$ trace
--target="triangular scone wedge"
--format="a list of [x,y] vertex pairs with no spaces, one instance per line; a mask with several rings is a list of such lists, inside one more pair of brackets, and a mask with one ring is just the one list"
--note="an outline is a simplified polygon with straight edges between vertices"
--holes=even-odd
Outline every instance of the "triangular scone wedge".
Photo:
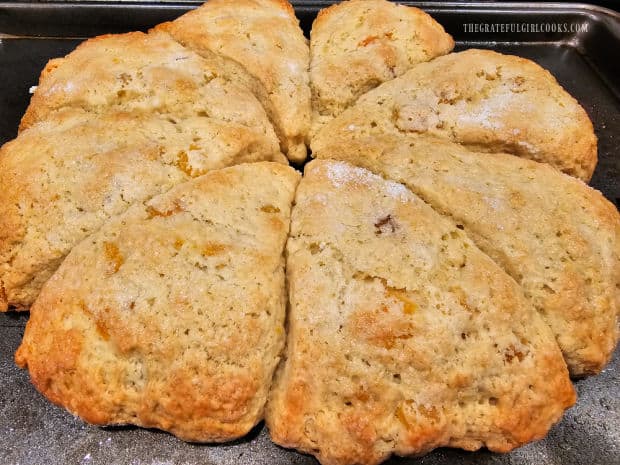
[[15,357],[18,364],[29,369],[33,384],[49,399],[93,424],[132,424],[166,430],[187,441],[225,441],[243,436],[262,419],[268,390],[283,347],[286,298],[283,254],[290,223],[290,209],[300,175],[288,166],[265,162],[220,169],[181,185],[143,205],[133,207],[76,246],[44,288],[32,309],[23,341]]
[[320,11],[312,26],[310,46],[311,61],[310,72],[312,95],[312,134],[316,134],[322,126],[349,107],[363,94],[383,83],[403,74],[416,64],[450,52],[454,46],[454,41],[433,18],[418,8],[401,5],[385,0],[350,0],[333,5]]
[[310,453],[326,465],[376,464],[393,454],[404,455],[424,453],[442,445],[473,450],[483,447],[503,452],[544,436],[566,408],[574,403],[575,395],[562,356],[551,331],[524,296],[520,287],[472,242],[453,222],[438,214],[401,184],[386,181],[366,170],[341,162],[318,160],[308,164],[296,195],[287,250],[287,276],[290,303],[286,357],[275,379],[265,417],[274,442]]
[[490,51],[472,49],[463,52],[453,53],[415,66],[405,74],[364,95],[355,105],[323,128],[312,140],[312,152],[319,152],[342,133],[349,133],[351,138],[387,134],[413,134],[426,133],[460,143],[471,149],[493,153],[504,152],[550,164],[562,171],[586,181],[590,179],[597,162],[597,141],[592,124],[585,111],[557,82],[551,74],[533,62],[516,56],[505,55]]
[[341,159],[369,169],[388,178],[403,183],[439,211],[450,216],[459,223],[482,250],[489,255],[523,287],[526,295],[552,328],[573,377],[598,373],[610,359],[619,338],[620,296],[620,216],[616,208],[598,192],[578,180],[557,171],[547,165],[504,154],[474,153],[458,145],[430,137],[374,136],[354,140],[344,137],[318,153],[319,157]]
[[21,132],[18,137],[0,148],[0,254],[0,311],[7,311],[8,305],[24,311],[31,305],[45,281],[50,277],[73,246],[98,229],[111,217],[123,212],[134,203],[141,203],[183,182],[212,170],[240,163],[266,160],[286,162],[277,145],[259,129],[206,117],[194,117],[173,121],[167,117],[142,112],[91,114],[81,110],[65,109],[49,115],[47,120]]
[[247,126],[261,132],[277,145],[278,141],[271,123],[261,103],[252,92],[251,84],[255,80],[238,66],[231,66],[225,58],[216,56],[202,57],[179,44],[163,32],[134,32],[126,34],[106,35],[85,41],[64,58],[51,60],[42,72],[39,83],[20,125],[20,131],[48,118],[53,112],[66,107],[82,109],[91,113],[100,114],[107,111],[142,111],[149,114],[157,113],[168,115],[173,122],[186,117],[201,116]]
[[265,103],[277,131],[281,137],[284,151],[292,162],[303,162],[306,157],[306,141],[310,126],[309,47],[293,8],[287,0],[210,0],[172,22],[159,25],[156,29],[166,31],[182,44],[202,55],[216,53],[236,61],[261,82],[267,98],[260,99]]

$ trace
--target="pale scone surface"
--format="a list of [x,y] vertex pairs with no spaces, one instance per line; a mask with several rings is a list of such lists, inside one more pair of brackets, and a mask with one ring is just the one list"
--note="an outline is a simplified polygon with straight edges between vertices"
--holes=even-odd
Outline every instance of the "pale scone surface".
[[169,23],[165,23],[157,28],[166,31],[182,44],[201,54],[207,52],[216,53],[236,61],[261,82],[271,107],[270,115],[283,143],[283,150],[292,161],[300,162],[306,159],[306,141],[310,126],[309,52],[308,44],[291,5],[285,0],[209,0],[205,4]]
[[385,177],[405,184],[438,211],[450,216],[463,227],[474,242],[522,286],[526,295],[552,328],[572,375],[579,376],[598,373],[610,359],[618,340],[620,308],[620,216],[615,207],[598,192],[576,179],[561,173],[547,165],[504,154],[474,153],[456,144],[426,136],[386,136],[354,139],[347,137],[336,140],[316,155],[320,158],[336,158],[364,167]]
[[297,192],[287,248],[287,277],[290,303],[286,358],[278,372],[267,407],[266,421],[274,442],[316,455],[323,464],[376,464],[393,453],[403,455],[423,453],[442,445],[474,450],[484,446],[502,452],[544,436],[576,398],[562,356],[551,331],[524,296],[519,286],[473,244],[456,224],[439,215],[403,186],[342,162],[317,160],[308,165]]
[[262,417],[267,392],[284,343],[285,295],[283,251],[289,227],[291,205],[300,174],[282,164],[262,163],[238,165],[213,172],[179,186],[141,206],[136,205],[75,247],[46,285],[33,306],[22,345],[15,356],[19,365],[28,367],[33,383],[47,398],[94,424],[133,424],[166,430],[188,441],[224,441],[245,435]]
[[276,144],[278,143],[274,130],[262,105],[249,89],[229,76],[225,61],[218,57],[203,57],[177,43],[166,33],[155,31],[148,34],[140,32],[101,36],[86,41],[65,57],[51,60],[41,74],[40,81],[21,123],[20,130],[26,129],[35,123],[46,119],[56,110],[67,107],[80,109],[97,114],[107,111],[141,111],[151,114],[156,113],[165,114],[175,121],[186,117],[201,116],[244,125],[262,132]]
[[314,137],[311,144],[313,152],[318,152],[341,133],[350,132],[352,137],[388,134],[429,134],[457,142],[471,149],[494,153],[503,152],[547,163],[566,173],[586,181],[590,179],[597,162],[597,141],[592,124],[585,110],[557,82],[551,74],[530,60],[485,50],[473,49],[440,57],[429,62],[417,64],[405,74],[384,84],[362,96],[357,103],[328,124]]
[[139,112],[109,112],[97,115],[69,107],[49,115],[47,120],[21,132],[17,139],[6,144],[0,150],[0,182],[3,188],[0,194],[0,282],[5,291],[0,296],[0,310],[6,310],[8,306],[24,310],[30,306],[45,282],[57,268],[71,248],[88,235],[97,230],[111,217],[121,213],[134,203],[143,202],[156,195],[165,192],[175,185],[215,169],[245,162],[268,160],[287,162],[277,146],[259,129],[207,117],[195,116],[176,121],[161,115]]
[[310,73],[313,111],[312,134],[316,133],[321,127],[354,103],[358,97],[381,84],[403,74],[416,64],[450,52],[454,45],[451,36],[445,32],[442,26],[420,9],[398,4],[385,0],[350,0],[333,5],[320,11],[312,26],[310,46],[311,60]]

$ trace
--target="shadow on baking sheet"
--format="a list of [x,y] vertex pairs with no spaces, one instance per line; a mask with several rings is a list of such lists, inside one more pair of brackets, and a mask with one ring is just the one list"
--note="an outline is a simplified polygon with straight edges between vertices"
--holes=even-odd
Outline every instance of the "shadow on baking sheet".
[[[261,422],[249,431],[246,435],[241,438],[223,443],[209,443],[187,442],[187,444],[198,447],[229,447],[248,443],[256,439],[264,428],[264,422]],[[145,430],[152,434],[157,435],[170,436],[170,433],[154,428],[143,428],[132,425],[114,425],[112,426],[105,426],[99,427],[104,431],[108,431],[113,432],[122,431],[126,432],[136,430]]]

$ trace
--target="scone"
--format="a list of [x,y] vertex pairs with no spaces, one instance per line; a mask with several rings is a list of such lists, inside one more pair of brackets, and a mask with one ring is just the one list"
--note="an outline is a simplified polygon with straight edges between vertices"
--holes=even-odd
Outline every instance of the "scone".
[[363,94],[383,83],[403,74],[416,64],[450,52],[454,45],[451,36],[445,32],[442,26],[420,9],[398,4],[385,0],[349,0],[331,6],[320,11],[312,26],[310,46],[311,61],[310,72],[312,95],[312,134],[316,134],[321,127],[354,103]]
[[245,435],[262,417],[268,389],[284,343],[284,325],[286,300],[283,251],[289,227],[290,210],[300,173],[280,164],[261,162],[217,170],[179,186],[143,205],[136,205],[76,246],[42,291],[33,307],[22,344],[16,355],[17,364],[28,367],[33,383],[46,397],[93,424],[132,424],[163,429],[187,441],[225,441]]
[[0,311],[6,311],[9,305],[21,310],[27,310],[45,282],[57,268],[73,246],[98,229],[111,217],[121,213],[133,204],[143,202],[207,171],[245,162],[268,160],[286,162],[275,141],[265,135],[261,129],[213,118],[196,116],[177,120],[140,111],[96,114],[68,108],[47,115],[47,119],[21,132],[18,138],[4,145],[0,151],[0,252]]
[[93,114],[101,114],[108,111],[142,111],[149,114],[158,113],[167,116],[174,122],[187,117],[200,116],[244,125],[262,133],[276,144],[278,140],[264,108],[248,87],[253,79],[248,75],[244,77],[240,66],[232,69],[225,58],[214,56],[205,58],[183,47],[163,32],[152,32],[148,34],[133,32],[125,34],[100,36],[86,41],[65,57],[51,60],[42,72],[39,83],[21,123],[20,129],[24,130],[37,122],[46,120],[56,111],[63,108],[78,108]]
[[504,152],[547,163],[570,175],[589,180],[596,165],[597,157],[596,139],[591,122],[583,108],[561,87],[550,73],[529,60],[490,51],[472,49],[447,55],[415,66],[403,75],[362,96],[357,103],[323,128],[311,142],[313,152],[318,152],[341,133],[348,132],[352,138],[388,134],[426,133],[458,142],[474,150],[497,153]]
[[258,79],[263,86],[262,101],[268,110],[283,144],[283,150],[293,162],[303,162],[306,157],[306,140],[310,126],[310,95],[308,69],[309,65],[309,48],[293,9],[287,0],[209,0],[201,6],[171,22],[157,26],[157,30],[165,31],[185,46],[203,55],[215,53],[229,58],[242,65],[247,71]]
[[287,243],[287,276],[290,303],[286,357],[275,378],[265,417],[274,442],[315,455],[324,465],[375,464],[392,455],[421,454],[441,445],[474,450],[485,446],[500,453],[544,436],[576,398],[562,356],[548,326],[525,298],[520,287],[489,258],[453,222],[439,215],[402,185],[342,162],[315,160],[307,166],[296,195],[290,237]]
[[579,376],[598,373],[609,360],[618,341],[620,322],[620,216],[615,207],[598,192],[576,179],[561,173],[547,165],[504,154],[475,153],[449,142],[430,137],[402,135],[352,139],[345,137],[316,154],[320,158],[337,158],[364,167],[395,181],[403,183],[439,211],[449,216],[461,226],[481,249],[490,256],[523,287],[526,295],[552,328],[572,375]]

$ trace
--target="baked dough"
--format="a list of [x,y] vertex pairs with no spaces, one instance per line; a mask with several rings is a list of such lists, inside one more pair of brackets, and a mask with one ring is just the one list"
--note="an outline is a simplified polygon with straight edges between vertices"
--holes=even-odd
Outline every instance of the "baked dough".
[[598,373],[610,359],[618,341],[620,324],[620,216],[615,207],[598,192],[576,179],[561,173],[547,165],[504,154],[475,153],[449,142],[426,136],[387,136],[336,140],[316,155],[320,158],[336,158],[361,166],[395,181],[403,183],[438,211],[450,216],[463,227],[474,242],[522,286],[526,295],[552,328],[573,377]]
[[290,303],[286,357],[271,390],[265,419],[274,442],[313,454],[324,464],[377,464],[393,453],[400,455],[421,454],[441,445],[474,450],[484,446],[503,453],[534,439],[542,438],[576,398],[561,353],[548,326],[525,298],[520,287],[491,260],[451,221],[439,215],[402,185],[385,180],[364,169],[341,162],[317,160],[307,165],[296,195],[290,237],[287,243],[287,276]]
[[313,152],[318,152],[342,132],[350,132],[352,137],[400,133],[426,133],[457,142],[475,150],[494,153],[503,152],[551,164],[559,170],[587,181],[591,178],[597,159],[596,137],[591,123],[584,109],[557,82],[551,74],[533,62],[522,58],[484,50],[470,50],[454,53],[415,66],[405,74],[364,95],[356,104],[323,128],[311,142]]
[[309,64],[309,48],[293,9],[288,0],[209,0],[201,6],[171,22],[160,25],[155,29],[166,31],[183,45],[203,55],[215,53],[233,60],[240,64],[262,84],[264,90],[254,89],[265,105],[283,144],[282,148],[292,162],[303,162],[306,157],[306,141],[310,126],[310,95],[308,70]]
[[[207,4],[151,31],[94,37],[63,58],[49,61],[20,126],[18,138],[0,148],[0,310],[33,308],[16,360],[46,397],[92,424],[132,424],[163,429],[187,441],[209,442],[239,439],[265,416],[275,442],[313,454],[325,464],[375,464],[392,455],[422,454],[440,446],[505,451],[542,437],[576,399],[562,351],[574,376],[596,373],[606,363],[618,339],[620,265],[618,212],[596,192],[554,169],[588,180],[596,164],[596,138],[586,113],[543,68],[521,58],[476,49],[447,55],[455,44],[442,27],[422,11],[381,0],[352,0],[322,10],[313,26],[310,47],[287,0],[210,0]],[[304,161],[310,141],[317,157],[342,159],[311,161],[296,196],[300,175],[284,163]],[[496,152],[505,152],[552,165],[548,166]]]
[[21,347],[16,354],[17,364],[28,367],[33,384],[49,399],[94,424],[132,424],[163,429],[187,441],[224,441],[243,436],[262,418],[267,392],[284,343],[285,294],[283,253],[289,227],[290,211],[299,174],[285,165],[262,162],[217,170],[178,186],[143,205],[136,205],[75,247],[43,289],[32,310]]
[[193,116],[201,116],[244,125],[263,133],[277,144],[278,139],[263,107],[250,90],[252,78],[238,66],[233,66],[230,61],[218,56],[202,57],[180,45],[163,32],[133,33],[100,36],[86,41],[65,57],[51,60],[41,74],[40,81],[21,123],[20,130],[25,129],[40,121],[46,120],[55,111],[66,107],[81,109],[93,114],[101,114],[107,111],[142,111],[149,114],[157,113],[169,116],[174,121]]
[[49,114],[46,120],[21,132],[18,138],[4,145],[0,151],[0,288],[0,311],[6,311],[9,305],[20,310],[27,310],[45,282],[57,268],[71,248],[99,228],[111,217],[124,211],[133,204],[143,202],[207,171],[244,162],[267,160],[286,162],[275,141],[265,135],[260,127],[256,128],[212,118],[195,116],[176,121],[164,116],[137,111],[124,113],[114,112],[94,115],[71,107]]
[[333,5],[320,11],[312,26],[310,46],[311,61],[310,72],[313,114],[312,119],[312,134],[316,134],[321,127],[354,103],[363,94],[383,83],[403,74],[416,64],[450,52],[454,46],[454,41],[433,18],[418,8],[401,5],[385,0],[350,0]]

